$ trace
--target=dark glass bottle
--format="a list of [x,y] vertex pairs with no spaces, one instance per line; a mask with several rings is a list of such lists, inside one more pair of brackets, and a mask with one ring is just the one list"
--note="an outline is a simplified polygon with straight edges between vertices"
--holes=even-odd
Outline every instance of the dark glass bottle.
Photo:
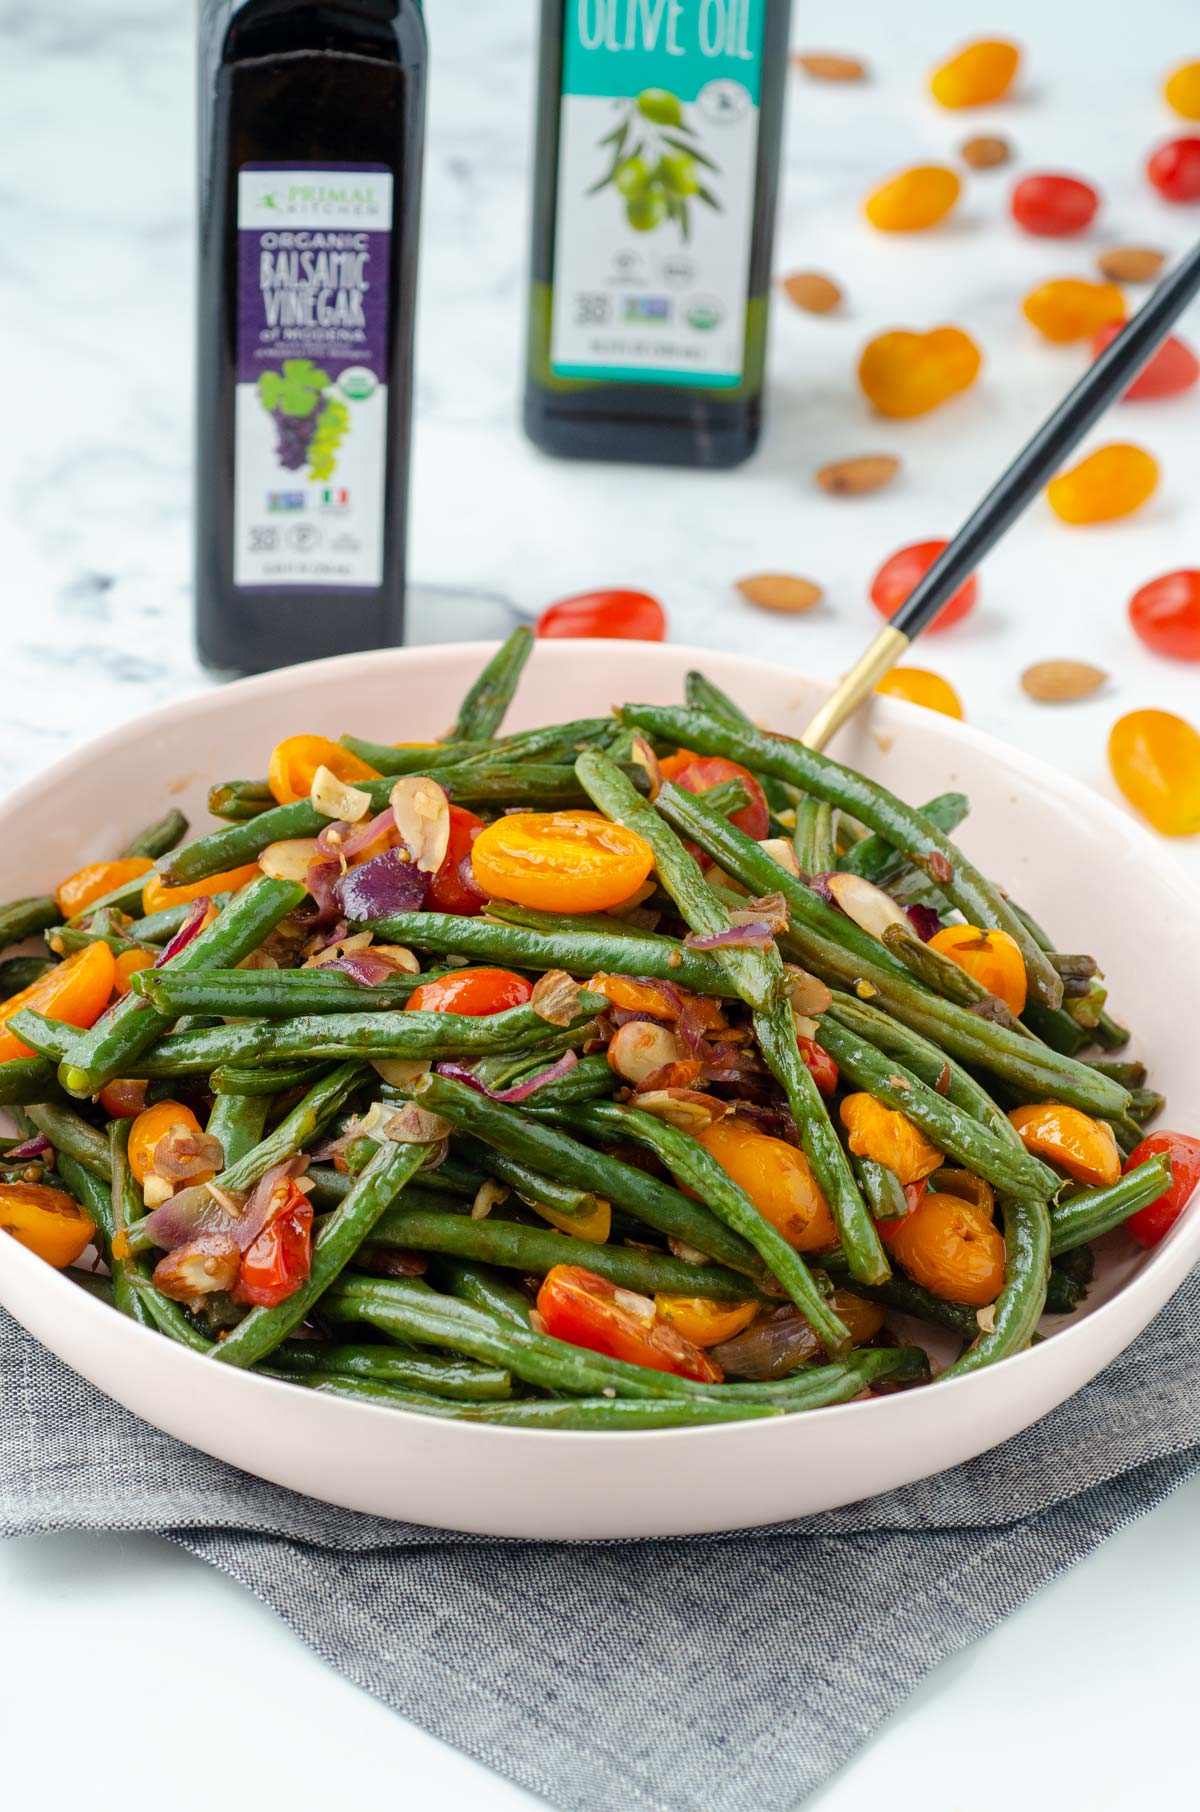
[[535,444],[556,455],[712,467],[735,465],[752,453],[760,433],[767,318],[791,0],[542,0],[525,429]]
[[403,634],[414,305],[426,63],[426,35],[418,0],[203,0],[201,24],[199,314],[197,389],[195,601],[197,643],[202,660],[217,671],[254,672],[318,656],[394,644]]

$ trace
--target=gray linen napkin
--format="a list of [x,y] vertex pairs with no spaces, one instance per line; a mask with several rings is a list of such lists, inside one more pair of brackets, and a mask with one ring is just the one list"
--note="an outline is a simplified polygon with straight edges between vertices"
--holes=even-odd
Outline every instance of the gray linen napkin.
[[855,1751],[938,1661],[972,1642],[1116,1529],[1150,1509],[1200,1466],[1200,1274],[1121,1358],[1085,1391],[1018,1438],[968,1464],[877,1500],[750,1534],[640,1543],[542,1544],[458,1536],[336,1510],[259,1481],[203,1456],[146,1426],[71,1373],[0,1311],[0,1537],[65,1529],[158,1531],[250,1588],[332,1666],[416,1723],[566,1812],[791,1812]]

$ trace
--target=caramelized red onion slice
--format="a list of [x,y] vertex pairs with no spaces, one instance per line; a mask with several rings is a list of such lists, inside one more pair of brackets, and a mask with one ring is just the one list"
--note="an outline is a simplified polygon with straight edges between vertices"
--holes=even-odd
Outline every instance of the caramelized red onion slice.
[[924,942],[928,943],[942,928],[942,922],[936,910],[928,905],[920,904],[908,905],[904,910],[917,936]]
[[322,854],[336,859],[344,858],[348,863],[361,851],[382,837],[394,827],[394,815],[391,806],[353,826],[343,821],[337,821],[323,828],[317,839]]
[[424,905],[431,877],[406,858],[400,850],[390,849],[383,854],[347,871],[334,882],[333,895],[340,910],[349,920],[359,922],[409,911],[420,910]]
[[153,966],[160,969],[190,944],[201,931],[211,902],[209,896],[200,896],[191,902],[190,911],[182,926],[164,947]]
[[51,1150],[51,1141],[44,1135],[39,1134],[20,1145],[11,1147],[4,1154],[3,1160],[6,1165],[15,1161],[20,1162],[38,1157]]
[[324,971],[336,970],[348,975],[366,989],[393,978],[396,972],[392,964],[368,950],[359,950],[348,952],[319,967]]
[[683,940],[684,947],[700,951],[744,948],[749,949],[763,949],[771,944],[775,935],[770,925],[761,921],[754,921],[744,924],[736,924],[715,933],[688,933]]
[[229,1204],[238,1205],[237,1195],[223,1197],[214,1194],[203,1184],[180,1190],[147,1217],[144,1229],[156,1246],[171,1252],[206,1233],[227,1235],[235,1240],[241,1251],[247,1250],[271,1219],[277,1205],[272,1199],[277,1184],[288,1177],[301,1175],[307,1169],[308,1157],[301,1155],[285,1161],[266,1173],[238,1213],[231,1213]]
[[527,1099],[543,1086],[568,1074],[575,1066],[578,1060],[574,1051],[567,1051],[553,1064],[505,1090],[498,1091],[488,1088],[470,1067],[451,1061],[442,1062],[435,1065],[437,1073],[462,1082],[492,1100],[507,1104],[519,1103]]

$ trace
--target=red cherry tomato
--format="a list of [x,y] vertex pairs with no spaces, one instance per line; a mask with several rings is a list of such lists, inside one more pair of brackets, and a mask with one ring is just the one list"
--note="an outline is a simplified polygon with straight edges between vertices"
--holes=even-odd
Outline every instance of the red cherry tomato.
[[[947,545],[946,540],[932,540],[905,546],[886,560],[876,573],[870,588],[870,597],[876,608],[887,618],[891,619]],[[975,606],[978,596],[978,579],[973,574],[939,612],[928,627],[927,633],[944,630],[965,618]]]
[[1158,1152],[1168,1155],[1172,1184],[1158,1199],[1130,1216],[1124,1225],[1137,1242],[1147,1248],[1157,1245],[1174,1225],[1200,1181],[1200,1139],[1166,1130],[1151,1133],[1133,1149],[1124,1165],[1125,1174]]
[[430,884],[428,903],[429,909],[459,916],[474,916],[482,912],[488,898],[475,883],[469,867],[470,848],[483,827],[482,819],[464,808],[451,804],[449,808],[450,830],[446,856]]
[[839,1070],[835,1061],[815,1040],[799,1035],[798,1042],[801,1058],[821,1093],[830,1094],[835,1092],[839,1083]]
[[928,1189],[928,1179],[922,1179],[917,1182],[903,1186],[907,1204],[906,1215],[883,1220],[876,1221],[876,1228],[884,1245],[888,1244],[910,1215],[920,1206]]
[[626,1362],[707,1382],[722,1382],[723,1370],[700,1348],[659,1318],[654,1300],[621,1289],[581,1267],[557,1265],[548,1272],[539,1291],[536,1305],[550,1336]]
[[284,1301],[307,1281],[311,1266],[311,1238],[314,1210],[294,1181],[281,1208],[244,1253],[238,1279],[230,1293],[235,1301],[272,1308]]
[[700,794],[735,778],[741,781],[750,797],[751,803],[730,816],[730,822],[756,841],[766,838],[769,832],[769,814],[763,790],[757,780],[741,765],[727,758],[698,756],[687,751],[681,751],[675,755],[664,759],[660,765],[663,778],[691,794]]
[[629,590],[603,590],[569,597],[552,603],[541,614],[535,627],[538,638],[629,639],[651,641],[665,641],[667,630],[666,613],[657,599],[644,592]]
[[1175,203],[1186,203],[1200,200],[1200,137],[1192,136],[1173,139],[1158,147],[1148,160],[1147,173],[1150,180],[1165,200]]
[[1139,589],[1130,600],[1129,613],[1133,628],[1141,640],[1156,653],[1179,659],[1200,661],[1200,569],[1182,569],[1161,576]]
[[1089,225],[1097,210],[1100,198],[1096,190],[1078,179],[1060,174],[1033,174],[1018,181],[1013,189],[1010,206],[1014,220],[1025,231],[1034,236],[1064,237],[1079,233]]
[[525,1004],[531,996],[533,986],[523,978],[505,969],[485,968],[456,970],[419,985],[408,998],[407,1010],[431,1012],[447,1012],[469,1016],[486,1016]]
[[[1158,348],[1123,395],[1125,401],[1152,400],[1173,396],[1192,388],[1200,377],[1200,361],[1187,344],[1174,336],[1169,336]],[[1122,330],[1123,323],[1111,323],[1099,329],[1093,338],[1093,353],[1098,356]]]

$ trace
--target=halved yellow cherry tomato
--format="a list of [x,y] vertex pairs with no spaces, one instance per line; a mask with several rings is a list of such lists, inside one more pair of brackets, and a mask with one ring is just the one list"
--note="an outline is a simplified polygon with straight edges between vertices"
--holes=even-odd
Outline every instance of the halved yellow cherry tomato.
[[654,859],[650,845],[638,834],[595,813],[581,810],[510,814],[485,827],[472,845],[471,858],[476,883],[486,894],[541,910],[581,913],[602,911],[627,899],[649,875]]
[[927,1193],[919,1205],[899,1222],[888,1249],[912,1280],[940,1298],[982,1307],[994,1302],[1004,1284],[1005,1250],[1004,1239],[985,1211],[955,1195]]
[[753,1301],[733,1303],[700,1297],[689,1297],[660,1293],[654,1299],[659,1318],[687,1340],[700,1347],[712,1346],[732,1338],[750,1324],[761,1305]]
[[843,1322],[850,1333],[853,1346],[859,1346],[873,1339],[882,1328],[885,1318],[885,1311],[882,1305],[863,1298],[851,1292],[836,1288],[828,1300],[828,1306]]
[[132,857],[111,861],[88,864],[61,881],[55,891],[55,899],[64,918],[74,918],[98,899],[153,869],[154,863],[146,857]]
[[96,1230],[94,1222],[72,1198],[63,1191],[43,1185],[7,1184],[0,1187],[0,1229],[55,1268],[63,1268],[74,1263],[92,1241]]
[[26,988],[0,1004],[0,1062],[34,1054],[7,1027],[8,1020],[21,1009],[27,1007],[81,1029],[89,1027],[100,1017],[112,994],[115,968],[113,954],[106,943],[98,941],[87,945]]
[[838,1235],[830,1210],[804,1153],[783,1140],[759,1132],[732,1119],[714,1123],[695,1136],[733,1180],[741,1186],[757,1208],[793,1248],[803,1252],[827,1249],[837,1244]]
[[928,670],[906,667],[896,667],[884,676],[874,688],[877,693],[898,698],[960,720],[964,717],[961,701],[952,685],[940,675]]
[[130,1133],[128,1156],[130,1168],[139,1183],[144,1183],[153,1169],[154,1152],[161,1138],[177,1126],[199,1133],[201,1129],[195,1114],[184,1104],[174,1100],[164,1100],[144,1109],[133,1122]]
[[1047,1102],[1013,1109],[1008,1116],[1028,1151],[1050,1163],[1080,1183],[1090,1187],[1105,1187],[1115,1182],[1121,1174],[1122,1159],[1113,1133],[1105,1122],[1095,1120],[1075,1108],[1054,1102]]
[[888,1108],[867,1093],[861,1092],[846,1097],[841,1104],[840,1115],[847,1132],[851,1151],[891,1169],[903,1185],[916,1184],[942,1165],[943,1155],[904,1114]]
[[137,949],[133,949],[122,953],[116,957],[114,967],[114,990],[121,998],[129,992],[132,976],[136,973],[153,966],[157,959],[154,952]]
[[930,1179],[930,1188],[935,1193],[954,1195],[973,1204],[991,1217],[995,1204],[995,1195],[991,1186],[985,1179],[965,1169],[954,1167],[944,1167],[935,1172]]
[[968,925],[953,925],[940,929],[930,941],[930,947],[951,960],[1007,1005],[1015,1016],[1024,1010],[1027,994],[1027,978],[1023,955],[1015,940],[1007,932]]
[[379,778],[379,772],[339,744],[321,736],[300,734],[286,738],[273,749],[269,764],[268,783],[273,797],[281,804],[290,804],[309,797],[314,777],[319,767],[325,767],[340,780],[348,784]]
[[539,1216],[560,1231],[588,1243],[605,1244],[610,1237],[612,1222],[611,1204],[602,1198],[597,1198],[593,1209],[587,1215],[568,1215],[541,1203],[529,1201],[528,1205]]
[[201,880],[177,885],[166,884],[156,873],[148,878],[142,893],[142,911],[146,915],[202,897],[235,892],[252,881],[261,877],[262,872],[259,863],[255,862],[209,876]]

